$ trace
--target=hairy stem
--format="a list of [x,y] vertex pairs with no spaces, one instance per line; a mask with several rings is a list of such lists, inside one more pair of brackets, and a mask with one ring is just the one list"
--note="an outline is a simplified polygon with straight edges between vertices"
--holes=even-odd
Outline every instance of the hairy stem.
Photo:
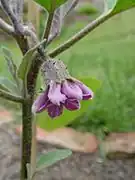
[[22,22],[23,20],[22,21],[23,17],[23,12],[24,0],[18,0],[16,1],[17,7],[17,13],[19,21]]
[[83,38],[89,33],[92,31],[101,24],[112,16],[112,15],[109,14],[109,11],[105,16],[104,14],[91,23],[89,24],[83,29],[68,40],[64,43],[52,51],[53,52],[48,53],[48,56],[53,57],[57,56],[58,55],[66,50],[76,43]]
[[34,180],[34,178],[33,176],[36,171],[36,153],[37,149],[36,134],[36,119],[34,119],[32,125],[32,139],[31,154],[31,177],[33,177],[32,179]]
[[32,117],[33,119],[32,115],[31,110],[32,99],[28,101],[25,101],[22,105],[22,117],[23,121],[22,138],[22,151],[21,168],[21,180],[26,180],[28,176],[27,171],[27,164],[30,164],[31,152],[31,146],[32,132],[31,134],[32,130]]
[[[21,180],[26,180],[24,179],[28,178],[27,169],[27,164],[30,164],[31,162],[31,154],[32,136],[32,127],[33,117],[31,109],[34,99],[35,90],[37,77],[38,75],[39,70],[45,56],[44,55],[44,51],[42,47],[37,48],[38,52],[34,57],[31,67],[29,70],[27,77],[27,82],[26,87],[23,87],[23,89],[26,88],[27,90],[27,94],[25,90],[24,93],[24,98],[26,99],[24,103],[23,102],[22,121],[23,126],[22,145],[22,156],[21,173]],[[17,35],[15,36],[14,36],[22,52],[24,56],[25,54],[29,49],[27,38],[22,35],[23,36]],[[28,34],[30,35],[31,34],[33,38],[33,33],[29,32]],[[35,34],[34,36],[34,40],[36,38]],[[28,93],[28,97],[27,96]],[[27,98],[29,97],[29,99]]]
[[33,117],[31,109],[34,99],[35,88],[36,86],[36,81],[40,66],[42,62],[39,54],[37,54],[37,55],[33,61],[34,61],[33,64],[30,69],[27,78],[27,87],[29,98],[24,104],[23,102],[23,130],[22,145],[23,143],[22,152],[22,159],[21,176],[21,180],[23,180],[27,178],[28,176],[27,172],[27,168],[26,166],[28,162],[30,165],[31,159],[31,154],[32,136],[32,127]]
[[11,10],[11,5],[13,5],[8,3],[10,2],[3,0],[1,0],[2,7],[8,16],[12,23],[17,34],[19,35],[23,34],[24,28],[23,30],[23,25],[21,24],[19,20],[16,16],[12,9]]
[[46,26],[45,30],[43,34],[43,39],[46,39],[46,44],[45,42],[44,48],[45,48],[48,41],[49,35],[51,28],[53,18],[54,12],[53,12],[49,13],[49,14]]

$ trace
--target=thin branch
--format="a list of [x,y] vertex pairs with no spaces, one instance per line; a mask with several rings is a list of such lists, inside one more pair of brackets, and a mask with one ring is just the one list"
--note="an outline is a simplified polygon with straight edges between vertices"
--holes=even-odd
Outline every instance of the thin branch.
[[22,22],[23,20],[23,10],[24,0],[9,0],[10,6],[13,12],[17,18],[19,22]]
[[10,101],[21,103],[23,102],[23,98],[19,96],[12,95],[11,93],[1,90],[0,91],[0,97],[6,99]]
[[9,0],[9,3],[7,4],[9,4],[11,9],[16,16],[17,14],[17,4],[16,0]]
[[106,14],[104,14],[102,15],[94,21],[89,24],[83,29],[68,40],[64,43],[55,49],[51,52],[48,53],[48,56],[53,57],[57,56],[58,55],[66,50],[76,43],[84,37],[89,33],[92,31],[101,24],[111,17],[111,14],[110,16],[109,12]]
[[53,18],[54,12],[52,12],[50,13],[49,14],[46,26],[45,30],[43,34],[43,39],[46,39],[47,40],[45,44],[45,47],[48,41],[49,35],[51,28]]
[[[33,44],[38,44],[39,42],[39,41],[35,33],[27,26],[25,27],[24,28],[24,35],[26,36],[30,36],[31,37],[33,42],[35,43]],[[45,55],[44,50],[42,46],[39,46],[37,49],[38,52],[43,59],[45,59]],[[46,39],[43,40],[45,45],[46,42]]]
[[24,32],[24,30],[23,26],[17,18],[14,13],[10,6],[9,1],[5,0],[1,0],[1,3],[4,10],[6,12],[12,23],[17,34],[18,32],[18,35],[22,35]]
[[0,29],[1,29],[9,35],[14,35],[15,33],[14,28],[3,20],[4,19],[0,18]]
[[34,44],[35,46],[38,42],[39,44],[39,41],[35,33],[30,26],[24,26],[24,35],[27,36],[31,37],[32,41]]
[[4,10],[7,14],[11,20],[14,25],[16,21],[15,13],[14,15],[14,13],[10,6],[10,2],[6,0],[1,0],[1,3]]
[[[34,120],[33,118],[32,127],[32,139],[31,154],[31,164],[30,162],[31,166],[31,177],[33,177],[33,176],[36,171],[36,161],[37,147],[37,142],[36,137],[37,133],[36,124],[36,116]],[[34,178],[30,178],[33,179],[34,180]]]
[[22,22],[23,20],[23,12],[24,0],[18,0],[16,1],[17,5],[17,13],[19,21]]

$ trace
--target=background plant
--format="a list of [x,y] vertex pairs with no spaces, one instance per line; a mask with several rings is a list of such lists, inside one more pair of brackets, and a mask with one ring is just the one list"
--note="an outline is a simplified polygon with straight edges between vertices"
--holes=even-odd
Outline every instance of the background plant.
[[[104,13],[94,21],[88,25],[78,33],[76,34],[63,44],[59,46],[53,50],[49,52],[47,50],[47,46],[52,42],[54,38],[60,34],[62,26],[63,19],[66,14],[72,9],[77,1],[71,1],[57,0],[56,4],[52,1],[37,0],[38,5],[39,4],[48,11],[48,17],[45,30],[42,36],[42,40],[39,41],[36,35],[33,30],[29,26],[23,25],[22,17],[23,11],[23,1],[13,1],[12,3],[5,0],[1,0],[1,2],[3,9],[7,14],[9,18],[12,23],[12,26],[0,19],[0,28],[10,35],[14,37],[18,44],[22,52],[23,56],[21,64],[17,68],[12,60],[10,51],[5,48],[2,49],[8,64],[12,77],[13,83],[7,83],[8,85],[12,84],[9,89],[2,81],[0,95],[4,98],[22,104],[23,133],[22,144],[22,158],[21,179],[32,178],[35,172],[36,167],[35,156],[35,145],[31,152],[32,136],[33,140],[35,136],[34,130],[35,126],[35,121],[31,119],[33,119],[33,115],[31,111],[32,104],[33,104],[36,85],[36,82],[40,67],[43,61],[45,61],[47,56],[49,56],[53,58],[66,50],[74,44],[84,37],[102,23],[114,15],[132,7],[135,6],[135,1],[133,0],[129,1],[125,0],[107,0]],[[45,124],[47,129],[53,129],[57,127],[63,126],[70,122],[66,119],[67,114],[66,115],[53,122],[46,116]],[[98,84],[96,80],[91,79],[87,78],[81,78],[88,83],[94,91],[97,88]],[[71,121],[81,115],[85,112],[89,105],[87,102],[82,105],[82,110],[78,113],[73,116],[70,120]],[[66,7],[64,14],[60,13],[61,9]],[[32,134],[32,123],[33,121],[33,133],[33,137]],[[14,90],[11,89],[14,87]],[[65,7],[65,3],[67,3]]]

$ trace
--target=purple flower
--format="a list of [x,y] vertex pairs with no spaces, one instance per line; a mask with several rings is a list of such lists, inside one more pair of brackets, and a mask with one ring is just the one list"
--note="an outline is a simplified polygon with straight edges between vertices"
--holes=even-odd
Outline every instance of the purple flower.
[[80,102],[81,100],[85,100],[92,99],[93,97],[93,92],[85,85],[81,82],[75,79],[71,80],[66,80],[62,82],[64,83],[57,83],[53,81],[50,81],[49,85],[48,85],[46,90],[40,95],[38,97],[34,103],[32,107],[32,112],[34,113],[38,113],[43,111],[46,110],[51,118],[54,118],[61,115],[63,113],[63,109],[65,108],[68,110],[72,111],[80,109]]
[[93,97],[93,93],[91,89],[89,89],[86,85],[81,82],[77,80],[75,81],[76,83],[82,91],[83,96],[83,100],[86,100],[94,98]]

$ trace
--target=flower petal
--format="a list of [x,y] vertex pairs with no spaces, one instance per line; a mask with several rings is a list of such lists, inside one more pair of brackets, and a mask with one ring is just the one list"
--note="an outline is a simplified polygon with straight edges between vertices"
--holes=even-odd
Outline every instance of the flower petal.
[[80,89],[78,85],[77,85],[73,82],[68,81],[64,81],[63,85],[62,86],[62,93],[66,95],[67,97],[80,100],[82,99],[82,90]]
[[48,95],[47,97],[48,92],[48,88],[45,92],[38,96],[34,103],[33,102],[32,109],[33,114],[34,113],[38,113],[44,110],[47,106],[49,102]]
[[74,82],[79,86],[82,91],[83,95],[83,100],[85,100],[92,99],[94,95],[92,90],[91,89],[81,82],[77,80],[77,81]]
[[80,102],[78,100],[74,99],[67,99],[64,104],[64,105],[66,108],[67,109],[71,111],[80,109]]
[[64,103],[66,99],[66,96],[65,95],[61,93],[61,84],[56,83],[53,81],[51,81],[50,84],[49,92],[48,93],[48,97],[50,101],[54,104],[58,106],[60,106],[61,101],[63,103]]
[[53,104],[52,103],[49,107],[48,105],[47,111],[48,109],[48,115],[52,118],[54,118],[61,115],[63,111],[63,105],[58,106]]

